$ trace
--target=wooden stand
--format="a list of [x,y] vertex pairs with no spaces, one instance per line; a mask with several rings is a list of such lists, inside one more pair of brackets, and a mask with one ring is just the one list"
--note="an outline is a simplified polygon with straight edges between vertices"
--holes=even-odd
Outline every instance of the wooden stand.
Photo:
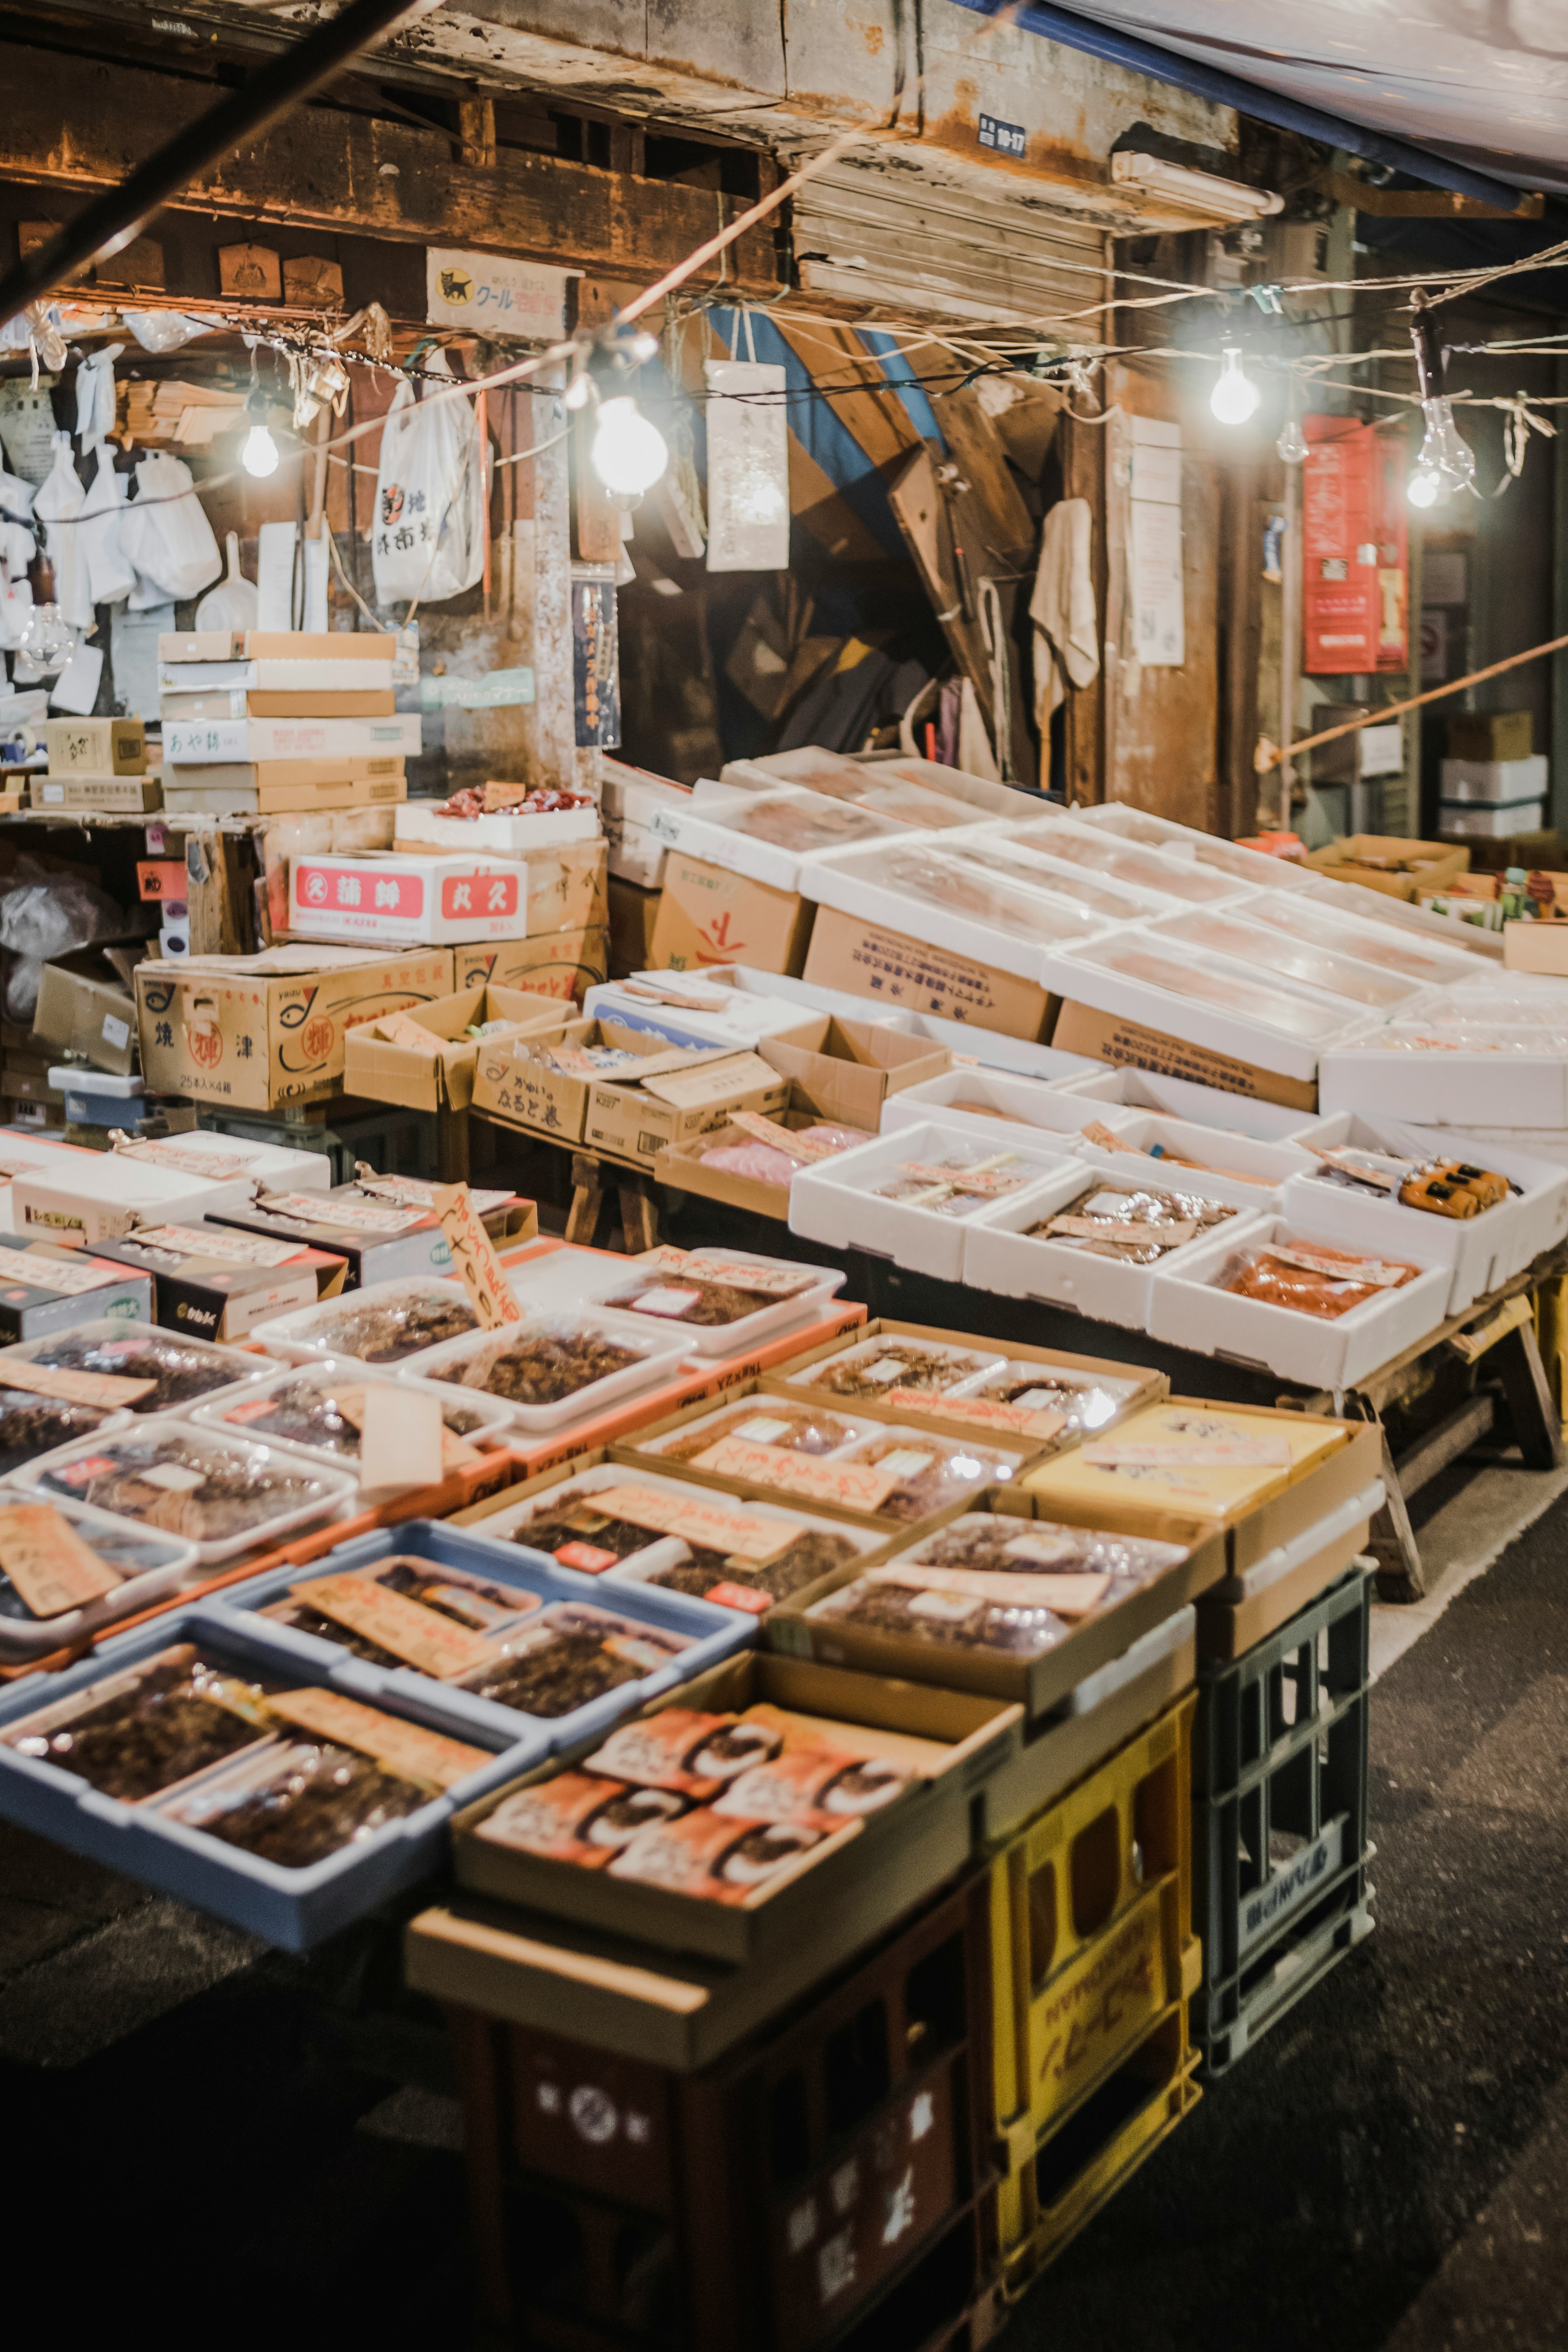
[[592,1247],[598,1228],[606,1183],[613,1181],[616,1188],[626,1250],[631,1256],[658,1246],[659,1203],[654,1181],[646,1171],[598,1155],[574,1152],[572,1162],[573,1198],[566,1223],[565,1238],[568,1244]]

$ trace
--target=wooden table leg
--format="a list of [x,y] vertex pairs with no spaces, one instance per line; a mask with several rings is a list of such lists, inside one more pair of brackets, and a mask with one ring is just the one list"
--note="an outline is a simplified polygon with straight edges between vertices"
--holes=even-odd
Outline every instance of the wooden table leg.
[[1562,1425],[1537,1343],[1533,1322],[1525,1321],[1500,1339],[1490,1351],[1490,1361],[1502,1388],[1525,1468],[1551,1471],[1562,1465],[1563,1447]]
[[620,1180],[618,1191],[626,1248],[630,1256],[658,1246],[658,1202],[650,1179],[643,1176],[633,1176]]
[[1378,1562],[1378,1597],[1385,1601],[1406,1602],[1426,1597],[1424,1568],[1385,1432],[1383,1437],[1382,1477],[1385,1487],[1385,1504],[1373,1519],[1368,1549]]
[[437,1166],[438,1180],[445,1184],[468,1181],[470,1172],[469,1155],[469,1116],[467,1108],[457,1110],[444,1105],[437,1111]]
[[604,1187],[604,1170],[601,1162],[593,1155],[574,1153],[572,1161],[573,1198],[565,1226],[565,1241],[583,1246],[592,1246],[598,1223]]

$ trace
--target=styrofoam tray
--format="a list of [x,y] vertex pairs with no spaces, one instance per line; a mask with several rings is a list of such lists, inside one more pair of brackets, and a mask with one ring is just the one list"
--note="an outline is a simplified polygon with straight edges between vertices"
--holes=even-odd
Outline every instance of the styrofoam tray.
[[1294,861],[1248,848],[1244,845],[1139,810],[1122,802],[1107,802],[1075,809],[1073,821],[1106,830],[1131,843],[1177,856],[1188,856],[1234,881],[1262,889],[1301,887],[1310,877],[1310,869]]
[[[847,1279],[847,1271],[712,1245],[700,1245],[689,1254],[693,1276],[700,1276],[704,1261],[739,1270],[750,1265],[812,1277],[796,1295],[773,1301],[753,1313],[726,1324],[700,1326],[618,1305],[616,1297],[636,1295],[639,1270],[637,1259],[624,1260],[607,1274],[599,1269],[581,1297],[607,1318],[636,1333],[666,1332],[691,1356],[731,1357],[795,1327],[819,1320]],[[654,1266],[647,1270],[650,1281],[660,1270]],[[521,1297],[528,1295],[514,1282]]]
[[[945,1160],[961,1152],[973,1160],[990,1155],[991,1138],[971,1140],[952,1128],[928,1123],[900,1129],[798,1172],[789,1189],[789,1228],[806,1237],[890,1258],[898,1265],[949,1280],[963,1279],[965,1232],[985,1207],[957,1216],[879,1196],[873,1187],[894,1180],[903,1164]],[[1060,1180],[1066,1151],[1014,1148],[1026,1180],[1008,1201],[1043,1199]]]
[[396,1381],[393,1370],[365,1365],[352,1357],[326,1357],[272,1368],[268,1378],[236,1395],[229,1392],[189,1411],[184,1417],[201,1428],[211,1429],[328,1465],[358,1478],[360,1454],[311,1444],[257,1427],[278,1391],[301,1381],[328,1394],[334,1386],[411,1385],[420,1391],[436,1395],[445,1408],[459,1402],[476,1415],[476,1427],[464,1434],[465,1441],[482,1449],[506,1444],[512,1427],[510,1411],[499,1401],[479,1392],[460,1392],[425,1381]]
[[1295,936],[1287,919],[1253,919],[1257,901],[1232,908],[1194,910],[1148,926],[1151,937],[1206,953],[1221,954],[1256,972],[1266,986],[1279,979],[1338,1001],[1355,1015],[1381,1019],[1420,1017],[1443,982],[1424,983],[1350,952]]
[[[892,844],[876,843],[814,858],[801,866],[797,886],[802,895],[820,904],[976,961],[1037,986],[1045,986],[1048,961],[1066,948],[1120,934],[1122,926],[1089,913],[1067,895],[1058,897],[959,863],[953,887],[981,886],[1016,919],[1017,929],[1005,929],[985,916],[911,895],[900,886]],[[930,856],[952,866],[952,836],[905,835],[895,845],[913,856]]]
[[575,1606],[628,1619],[681,1644],[647,1674],[556,1717],[535,1717],[404,1666],[382,1667],[322,1637],[278,1624],[277,1631],[332,1662],[332,1680],[374,1705],[390,1699],[420,1713],[437,1697],[461,1719],[497,1738],[513,1738],[525,1724],[550,1753],[602,1732],[622,1717],[752,1642],[755,1627],[752,1618],[685,1594],[643,1584],[606,1593],[604,1579],[578,1573],[522,1545],[436,1522],[414,1520],[382,1529],[343,1544],[303,1571],[292,1567],[267,1571],[205,1604],[205,1612],[219,1622],[255,1625],[256,1613],[315,1577],[364,1570],[385,1561],[410,1557],[537,1595],[541,1604]]
[[[1270,973],[1265,984],[1244,963],[1129,929],[1102,943],[1052,955],[1046,984],[1058,995],[1300,1082],[1312,1081],[1321,1055],[1358,1040],[1381,1024],[1382,1017]],[[1116,966],[1116,959],[1154,955],[1174,969],[1196,972],[1234,996],[1234,1003],[1217,1003]]]
[[[3,1486],[55,1500],[76,1500],[70,1474],[77,1466],[99,1456],[112,1462],[133,1459],[128,1449],[163,1434],[177,1435],[236,1456],[243,1455],[265,1467],[278,1450],[195,1425],[174,1414],[151,1416],[109,1437],[97,1436],[79,1441],[37,1458],[5,1479]],[[296,1476],[309,1475],[319,1483],[315,1497],[250,1526],[237,1536],[194,1544],[202,1565],[217,1566],[244,1553],[272,1547],[298,1529],[348,1514],[357,1499],[357,1482],[352,1475],[305,1461],[298,1453],[279,1453],[278,1467]],[[129,1513],[111,1512],[107,1515],[138,1528],[146,1524]]]
[[[439,1868],[447,1852],[447,1824],[457,1809],[546,1758],[551,1743],[542,1729],[514,1716],[505,1745],[450,1704],[442,1686],[425,1683],[412,1705],[400,1694],[386,1694],[387,1708],[492,1753],[483,1766],[417,1811],[302,1869],[284,1868],[166,1816],[176,1789],[133,1805],[100,1793],[81,1779],[44,1759],[24,1756],[0,1739],[0,1816],[116,1872],[130,1875],[288,1949],[305,1949]],[[289,1630],[195,1607],[179,1610],[106,1643],[90,1659],[46,1681],[31,1676],[0,1696],[0,1734],[47,1706],[53,1706],[184,1642],[235,1665],[249,1678],[274,1677],[364,1694],[339,1668],[339,1654]],[[206,1785],[238,1759],[232,1758],[177,1785],[180,1797]]]
[[523,856],[531,849],[543,851],[599,838],[601,828],[598,809],[587,808],[520,814],[500,811],[468,819],[442,816],[428,801],[414,800],[396,805],[395,840],[399,849],[421,845],[504,851]]
[[462,1369],[474,1360],[505,1349],[539,1325],[570,1325],[639,1351],[638,1360],[551,1403],[532,1406],[502,1399],[514,1426],[524,1431],[550,1432],[592,1416],[620,1399],[672,1374],[687,1350],[681,1339],[656,1329],[628,1329],[628,1319],[560,1307],[490,1331],[475,1331],[407,1360],[424,1380],[449,1382],[460,1379]]
[[1253,884],[1199,866],[1182,843],[1164,849],[1119,840],[1066,813],[1053,812],[1008,828],[1008,837],[1025,848],[1038,851],[1125,887],[1146,892],[1163,901],[1172,912],[1182,907],[1215,906],[1249,897]]
[[16,1231],[26,1237],[77,1246],[123,1236],[136,1223],[194,1223],[218,1212],[243,1207],[251,1199],[256,1179],[243,1172],[225,1179],[206,1178],[142,1161],[130,1154],[86,1152],[15,1175],[9,1189]]
[[1171,901],[1148,890],[1136,889],[1034,847],[1020,845],[1012,824],[968,829],[952,845],[962,863],[991,879],[1003,879],[1047,895],[1054,901],[1068,902],[1101,925],[1120,926],[1168,914]]
[[1398,1024],[1322,1055],[1319,1073],[1320,1113],[1356,1112],[1373,1120],[1394,1118],[1422,1126],[1442,1126],[1460,1118],[1467,1132],[1479,1127],[1568,1126],[1568,1054],[1520,1043],[1526,1032],[1476,1024],[1472,1029],[1447,1034],[1432,1026]]
[[1382,1507],[1386,1497],[1385,1483],[1379,1477],[1288,1542],[1275,1547],[1237,1575],[1226,1579],[1205,1597],[1228,1603],[1250,1599],[1277,1583],[1364,1521],[1372,1519]]
[[[1111,1150],[1081,1135],[1075,1148],[1079,1158],[1124,1179],[1182,1188],[1190,1181],[1203,1195],[1258,1212],[1277,1207],[1280,1187],[1290,1175],[1312,1171],[1314,1155],[1292,1143],[1264,1143],[1247,1137],[1219,1137],[1213,1129],[1171,1117],[1122,1110],[1105,1122],[1131,1150]],[[1173,1154],[1200,1161],[1198,1168],[1183,1168],[1156,1151],[1162,1144]]]
[[[892,1348],[915,1345],[926,1356],[959,1358],[964,1361],[963,1375],[942,1389],[931,1391],[933,1402],[942,1397],[962,1397],[977,1391],[983,1383],[1006,1368],[1008,1360],[1004,1348],[994,1353],[932,1339],[909,1340],[897,1332],[859,1339],[848,1339],[799,1370],[782,1372],[786,1386],[812,1390],[830,1395],[821,1385],[829,1370],[863,1359],[873,1364]],[[857,1402],[870,1401],[832,1396],[828,1409],[849,1417],[854,1415]],[[877,1385],[879,1394],[898,1386],[897,1378]]]
[[[252,1344],[279,1361],[306,1362],[323,1356],[353,1353],[345,1332],[353,1318],[365,1310],[396,1305],[405,1300],[431,1295],[467,1306],[467,1294],[460,1281],[430,1276],[395,1279],[375,1284],[306,1307],[256,1327],[248,1336]],[[395,1361],[367,1362],[367,1369],[395,1371],[398,1362],[413,1362],[415,1355],[431,1352],[425,1348]]]
[[1101,1104],[1167,1116],[1227,1135],[1244,1136],[1267,1143],[1289,1142],[1317,1118],[1315,1113],[1263,1101],[1130,1066],[1109,1067],[1090,1064],[1081,1075],[1060,1081],[1063,1090]]
[[[970,1225],[962,1276],[968,1286],[1009,1297],[1036,1299],[1133,1329],[1147,1329],[1152,1285],[1158,1263],[1139,1265],[1029,1234],[1024,1228],[1063,1208],[1089,1184],[1100,1190],[1134,1190],[1136,1186],[1076,1161],[1047,1190],[1027,1202],[994,1203]],[[1246,1233],[1262,1221],[1239,1210],[1220,1230],[1227,1238]],[[1168,1254],[1163,1263],[1175,1263],[1205,1244],[1201,1234]],[[1174,1188],[1205,1198],[1216,1197],[1194,1183]]]
[[[249,1136],[232,1136],[215,1130],[196,1129],[166,1139],[166,1148],[171,1154],[192,1155],[199,1161],[240,1161],[243,1178],[261,1182],[267,1189],[324,1192],[331,1187],[332,1158],[326,1152],[259,1141]],[[142,1158],[142,1165],[157,1165],[157,1160]],[[143,1149],[163,1150],[163,1142]],[[77,1072],[79,1081],[89,1074]]]
[[[1152,1337],[1204,1354],[1259,1366],[1279,1377],[1340,1393],[1436,1329],[1447,1315],[1451,1270],[1447,1264],[1431,1264],[1410,1282],[1330,1320],[1221,1290],[1215,1286],[1225,1265],[1237,1250],[1291,1241],[1354,1249],[1358,1244],[1337,1222],[1285,1215],[1250,1222],[1245,1232],[1200,1240],[1173,1257],[1168,1269],[1155,1275],[1148,1328]],[[1397,1254],[1411,1263],[1423,1263],[1419,1253],[1403,1249]]]
[[[1105,1106],[1058,1087],[993,1071],[957,1068],[885,1097],[879,1131],[885,1136],[907,1127],[928,1122],[1005,1143],[1077,1152],[1081,1128],[1098,1119],[1116,1130],[1134,1118],[1136,1114]],[[984,1106],[978,1111],[961,1107],[973,1103]]]
[[[190,1353],[215,1372],[214,1385],[200,1395],[167,1406],[156,1402],[155,1395],[126,1409],[127,1420],[145,1420],[158,1414],[184,1418],[192,1407],[264,1378],[269,1368],[267,1360],[249,1350],[212,1341],[158,1324],[129,1323],[105,1318],[73,1326],[0,1349],[0,1363],[84,1370],[113,1377],[127,1377],[122,1365],[141,1351],[161,1344]],[[86,1345],[100,1360],[86,1367],[68,1362]]]
[[[695,1484],[637,1465],[603,1463],[488,1517],[482,1524],[486,1538],[515,1546],[526,1544],[527,1529],[533,1522],[556,1513],[574,1497],[602,1494],[617,1486],[634,1486],[672,1495],[682,1503],[690,1500]],[[749,1497],[734,1506],[750,1516],[787,1520],[794,1526],[846,1538],[863,1558],[885,1549],[888,1538],[882,1530],[858,1528],[850,1522],[816,1516],[804,1501],[796,1505],[782,1497],[772,1502]],[[644,1583],[690,1553],[681,1539],[650,1534],[646,1545],[589,1580],[606,1588],[626,1582]],[[756,1612],[745,1611],[739,1613],[754,1622]],[[736,1581],[745,1582],[743,1571],[737,1570]],[[883,1424],[868,1425],[880,1434]],[[766,1399],[758,1399],[759,1409],[766,1408]]]
[[[1485,978],[1489,969],[1443,938],[1420,935],[1410,929],[1348,912],[1320,898],[1314,890],[1265,891],[1245,909],[1246,920],[1285,931],[1294,938],[1373,964],[1422,988],[1471,985]],[[1356,895],[1372,899],[1379,895],[1363,889]]]
[[[913,837],[910,827],[802,790],[780,789],[768,793],[719,791],[689,810],[662,809],[649,820],[652,837],[693,857],[785,892],[798,890],[803,866],[826,852],[855,843],[873,845]],[[814,845],[786,846],[747,829],[774,807],[799,811],[802,826],[816,823],[821,836]]]
[[1443,916],[1366,886],[1335,880],[1330,875],[1313,871],[1304,896],[1346,915],[1378,922],[1404,931],[1420,932],[1469,956],[1481,967],[1488,963],[1502,964],[1503,955],[1501,934],[1488,932],[1461,918]]
[[[195,1546],[153,1529],[144,1529],[60,1498],[54,1507],[79,1533],[83,1540],[112,1567],[121,1568],[124,1581],[97,1601],[40,1620],[29,1614],[13,1615],[0,1600],[0,1660],[20,1660],[47,1654],[160,1601],[193,1576],[198,1566]],[[35,1498],[0,1488],[0,1512],[33,1502]]]

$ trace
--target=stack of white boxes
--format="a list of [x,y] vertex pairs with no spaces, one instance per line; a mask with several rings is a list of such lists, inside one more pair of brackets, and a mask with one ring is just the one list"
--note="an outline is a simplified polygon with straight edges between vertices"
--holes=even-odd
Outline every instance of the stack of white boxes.
[[406,800],[405,759],[421,750],[420,719],[395,711],[392,674],[396,640],[389,634],[319,634],[253,631],[163,635],[159,646],[165,808],[172,814],[269,815],[382,806]]

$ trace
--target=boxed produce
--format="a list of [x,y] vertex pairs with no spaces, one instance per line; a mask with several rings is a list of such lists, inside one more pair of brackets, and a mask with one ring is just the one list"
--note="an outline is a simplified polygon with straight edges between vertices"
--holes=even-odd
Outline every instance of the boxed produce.
[[0,1246],[6,1254],[0,1261],[0,1345],[24,1341],[103,1317],[125,1324],[152,1321],[152,1284],[149,1276],[79,1251],[0,1233]]
[[787,1034],[759,1038],[757,1049],[762,1058],[792,1083],[792,1103],[830,1123],[876,1133],[885,1104],[894,1094],[942,1075],[951,1059],[945,1051],[890,1027],[860,1022],[844,1022],[826,1015],[804,1023]]
[[[421,1179],[366,1176],[323,1194],[268,1190],[247,1205],[216,1212],[212,1221],[220,1225],[327,1252],[346,1261],[349,1286],[355,1288],[430,1274],[445,1276],[452,1266],[451,1246],[433,1203],[434,1188]],[[493,1241],[512,1244],[530,1239],[537,1233],[537,1210],[507,1190],[475,1193],[474,1206]]]
[[236,1348],[214,1344],[199,1336],[174,1333],[146,1322],[129,1323],[110,1316],[9,1346],[0,1355],[0,1378],[67,1400],[139,1416],[181,1412],[213,1395],[259,1380],[271,1369],[264,1357]]
[[546,1433],[589,1418],[621,1397],[658,1383],[673,1372],[685,1350],[680,1339],[656,1328],[644,1336],[617,1318],[564,1309],[524,1313],[524,1319],[453,1339],[416,1360],[417,1377],[479,1391],[505,1402],[518,1428]]
[[139,717],[69,718],[47,720],[43,730],[50,774],[84,773],[99,777],[140,775],[147,766],[144,724]]
[[270,1109],[341,1090],[347,1031],[381,1014],[452,994],[452,959],[444,949],[391,956],[300,944],[270,949],[252,957],[199,957],[182,964],[146,962],[136,968],[137,1003],[143,1076],[150,1088],[245,1108]]
[[1476,1144],[1453,1131],[1411,1128],[1342,1116],[1322,1121],[1310,1164],[1289,1182],[1281,1197],[1281,1213],[1312,1221],[1346,1245],[1450,1266],[1453,1283],[1446,1312],[1455,1314],[1525,1266],[1568,1233],[1568,1181],[1560,1166]]
[[166,1223],[143,1224],[121,1237],[97,1245],[98,1253],[110,1262],[147,1273],[153,1282],[153,1320],[170,1328],[216,1341],[237,1342],[247,1339],[257,1325],[339,1293],[349,1270],[344,1257],[301,1243],[221,1230],[216,1226]]
[[[0,1663],[12,1666],[31,1662],[164,1599],[197,1572],[195,1546],[158,1532],[142,1533],[124,1523],[62,1501],[44,1506],[13,1490],[0,1489]],[[91,1430],[93,1409],[8,1391],[0,1396],[0,1466],[12,1467],[29,1420],[37,1430],[30,1451],[50,1448]],[[96,1414],[100,1427],[117,1426],[115,1415]]]
[[524,937],[530,929],[525,869],[490,856],[374,852],[362,856],[319,854],[294,856],[289,866],[289,927],[300,938],[406,947]]
[[416,1013],[393,1013],[353,1026],[345,1042],[344,1087],[352,1095],[430,1111],[466,1108],[472,1100],[475,1059],[482,1038],[501,1030],[560,1033],[563,1016],[560,999],[516,990],[479,986],[421,1006]]
[[999,1342],[882,1318],[849,1342],[837,1340],[791,1360],[766,1384],[769,1390],[844,1401],[852,1410],[865,1409],[949,1431],[1034,1440],[1043,1451],[1083,1433],[1109,1427],[1134,1408],[1164,1393],[1164,1376],[1142,1366],[1079,1356],[1012,1341]]
[[[1041,1039],[1048,1028],[1049,998],[1046,987],[977,959],[927,943],[917,932],[913,908],[897,929],[824,905],[817,908],[804,967],[805,982],[875,1002],[894,1011],[913,1011],[982,1032],[994,1030],[1027,1042]],[[712,962],[736,961],[739,950],[731,948],[726,956],[708,959]]]
[[661,1149],[654,1162],[658,1181],[677,1191],[690,1192],[763,1216],[787,1220],[790,1191],[795,1175],[825,1159],[874,1139],[869,1133],[822,1121],[812,1112],[791,1105],[773,1118],[745,1112],[681,1144]]
[[1106,802],[1074,810],[1073,823],[1091,826],[1143,847],[1194,862],[1235,882],[1268,890],[1298,887],[1306,878],[1289,857],[1258,850],[1118,802]]
[[885,1135],[924,1122],[951,1127],[970,1137],[991,1136],[1002,1142],[1021,1142],[1064,1153],[1080,1150],[1082,1132],[1091,1122],[1116,1129],[1130,1121],[1132,1114],[1111,1108],[1066,1087],[963,1065],[890,1096],[882,1106],[880,1131]]
[[930,1124],[904,1128],[848,1152],[818,1161],[800,1173],[789,1189],[790,1229],[815,1240],[867,1250],[913,1270],[952,1281],[963,1278],[968,1227],[978,1215],[998,1202],[1031,1200],[1064,1185],[1070,1193],[1078,1171],[1066,1158],[1066,1138],[1058,1149],[1023,1150]]
[[1187,1183],[1155,1184],[1074,1164],[1047,1192],[990,1207],[968,1230],[963,1278],[973,1286],[1016,1297],[1034,1297],[1133,1329],[1146,1329],[1154,1271],[1220,1228],[1239,1234],[1255,1220],[1247,1212]]
[[473,1108],[483,1115],[565,1141],[578,1141],[651,1167],[658,1152],[724,1122],[739,1110],[770,1115],[784,1106],[789,1083],[753,1053],[714,1047],[669,1047],[658,1035],[608,1023],[571,1024],[562,1040],[505,1036],[480,1047],[476,1065]]
[[[1109,1170],[1123,1181],[1132,1177],[1151,1184],[1194,1184],[1208,1197],[1239,1207],[1263,1211],[1276,1204],[1280,1188],[1294,1173],[1310,1172],[1315,1163],[1313,1152],[1296,1142],[1263,1142],[1162,1114],[1137,1114],[1122,1109],[1109,1119],[1088,1118],[1077,1140],[1077,1152],[1091,1166]],[[1079,1097],[1085,1110],[1100,1107]]]
[[[1358,956],[1354,947],[1331,947],[1323,940],[1298,937],[1288,925],[1293,909],[1287,899],[1278,920],[1273,908],[1258,899],[1235,908],[1185,913],[1146,926],[1149,939],[1212,951],[1253,971],[1300,982],[1321,994],[1388,1019],[1420,1012],[1426,991],[1417,979],[1389,968],[1384,960]],[[1438,980],[1446,983],[1458,976],[1446,958]],[[1321,910],[1311,908],[1308,917],[1323,920]]]

